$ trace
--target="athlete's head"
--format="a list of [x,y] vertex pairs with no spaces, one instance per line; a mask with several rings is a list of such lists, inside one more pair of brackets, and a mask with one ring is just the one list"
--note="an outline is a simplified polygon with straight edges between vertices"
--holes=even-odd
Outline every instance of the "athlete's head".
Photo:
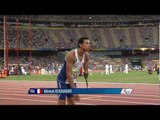
[[85,37],[83,37],[79,39],[78,42],[78,48],[81,48],[85,51],[89,51],[90,49],[90,42],[89,38]]

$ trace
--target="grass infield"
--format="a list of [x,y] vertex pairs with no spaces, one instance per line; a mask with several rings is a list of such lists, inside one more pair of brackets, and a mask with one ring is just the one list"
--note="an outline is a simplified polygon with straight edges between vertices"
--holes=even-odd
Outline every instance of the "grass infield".
[[[153,74],[149,74],[145,71],[132,71],[127,74],[118,72],[113,74],[107,75],[104,73],[97,73],[89,74],[88,81],[89,82],[109,82],[126,83],[145,83],[158,84],[159,82],[159,74],[158,76],[156,72],[153,72]],[[0,78],[0,81],[5,80],[17,80],[21,81],[25,80],[30,81],[55,81],[57,76],[58,75],[26,75],[28,76],[20,75],[18,76],[16,75],[12,76],[8,76],[7,78]],[[79,76],[77,80],[80,82],[85,82],[85,80],[83,76]]]

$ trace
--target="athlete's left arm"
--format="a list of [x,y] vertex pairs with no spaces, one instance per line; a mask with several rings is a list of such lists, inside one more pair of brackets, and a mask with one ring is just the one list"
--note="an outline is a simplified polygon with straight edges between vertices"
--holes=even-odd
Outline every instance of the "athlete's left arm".
[[85,60],[83,68],[84,68],[84,74],[87,74],[87,79],[88,77],[88,71],[89,59],[89,53],[87,51],[85,54]]

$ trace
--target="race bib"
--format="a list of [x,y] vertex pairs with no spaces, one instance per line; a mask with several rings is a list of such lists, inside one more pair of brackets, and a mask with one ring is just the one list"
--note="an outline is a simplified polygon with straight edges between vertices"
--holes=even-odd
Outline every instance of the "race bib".
[[72,71],[72,78],[75,79],[79,76],[80,72],[80,69],[78,68],[73,68]]

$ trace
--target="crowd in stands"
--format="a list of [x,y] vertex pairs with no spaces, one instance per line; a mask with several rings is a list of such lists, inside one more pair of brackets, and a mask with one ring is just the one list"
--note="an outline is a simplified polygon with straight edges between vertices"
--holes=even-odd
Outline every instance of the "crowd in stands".
[[[50,55],[46,56],[33,56],[30,64],[30,57],[26,56],[20,56],[18,60],[16,57],[10,56],[9,59],[8,64],[9,62],[9,73],[10,75],[14,75],[18,74],[18,71],[20,71],[19,74],[25,73],[24,74],[24,75],[31,74],[38,74],[38,71],[41,71],[43,69],[43,70],[43,74],[45,69],[45,74],[49,74],[53,73],[55,74],[59,72],[59,68],[60,68],[62,64],[57,61],[57,59],[56,55]],[[1,63],[0,61],[1,68],[3,68],[4,59],[5,58],[1,57],[0,58]],[[42,72],[39,72],[41,73],[42,73]],[[17,62],[18,61],[20,62]]]
[[[61,22],[59,21],[66,22],[115,22],[132,21],[139,21],[156,20],[160,20],[160,16],[158,15],[9,15],[8,17],[12,19],[28,20],[30,19],[38,21],[54,21]],[[3,18],[2,14],[0,17],[1,18]]]
[[[129,49],[135,48],[140,46],[143,47],[147,46],[148,47],[153,47],[158,46],[159,41],[158,40],[158,27],[155,26],[151,27],[142,27],[122,28],[73,28],[64,29],[66,28],[59,29],[49,28],[37,28],[31,29],[25,28],[21,28],[17,31],[16,27],[10,26],[9,27],[8,32],[9,48],[17,48],[18,40],[18,36],[19,34],[20,44],[20,48],[27,48],[40,49],[38,48],[47,49],[71,49],[76,46],[77,46],[77,41],[80,37],[84,36],[88,36],[91,41],[91,47],[96,48],[106,48],[110,49],[119,48],[131,48]],[[0,48],[3,48],[4,44],[4,40],[3,29],[1,25],[0,32]],[[29,42],[32,41],[32,44]],[[147,40],[146,38],[147,35]]]
[[[89,70],[92,74],[94,72],[103,71],[105,74],[105,67],[106,63],[110,66],[107,68],[112,68],[112,70],[109,69],[109,74],[112,74],[118,72],[129,73],[124,71],[127,69],[125,69],[126,63],[128,66],[128,71],[147,71],[148,69],[149,73],[149,74],[159,70],[158,65],[158,63],[157,54],[153,55],[156,57],[154,57],[155,59],[150,58],[149,56],[143,57],[137,56],[138,59],[139,57],[142,61],[143,62],[136,66],[132,66],[131,59],[136,58],[136,56],[132,57],[125,57],[117,58],[106,56],[102,56],[101,54],[97,53],[91,52],[91,56],[89,66]],[[18,59],[14,56],[9,56],[9,75],[15,75],[19,74],[20,75],[39,74],[45,75],[48,74],[57,74],[62,66],[62,63],[59,62],[56,55],[37,56],[33,56],[30,64],[30,57],[28,56],[24,56],[24,55],[19,57],[19,63],[17,63]],[[4,69],[3,68],[4,59],[1,55],[0,60],[0,69]]]

